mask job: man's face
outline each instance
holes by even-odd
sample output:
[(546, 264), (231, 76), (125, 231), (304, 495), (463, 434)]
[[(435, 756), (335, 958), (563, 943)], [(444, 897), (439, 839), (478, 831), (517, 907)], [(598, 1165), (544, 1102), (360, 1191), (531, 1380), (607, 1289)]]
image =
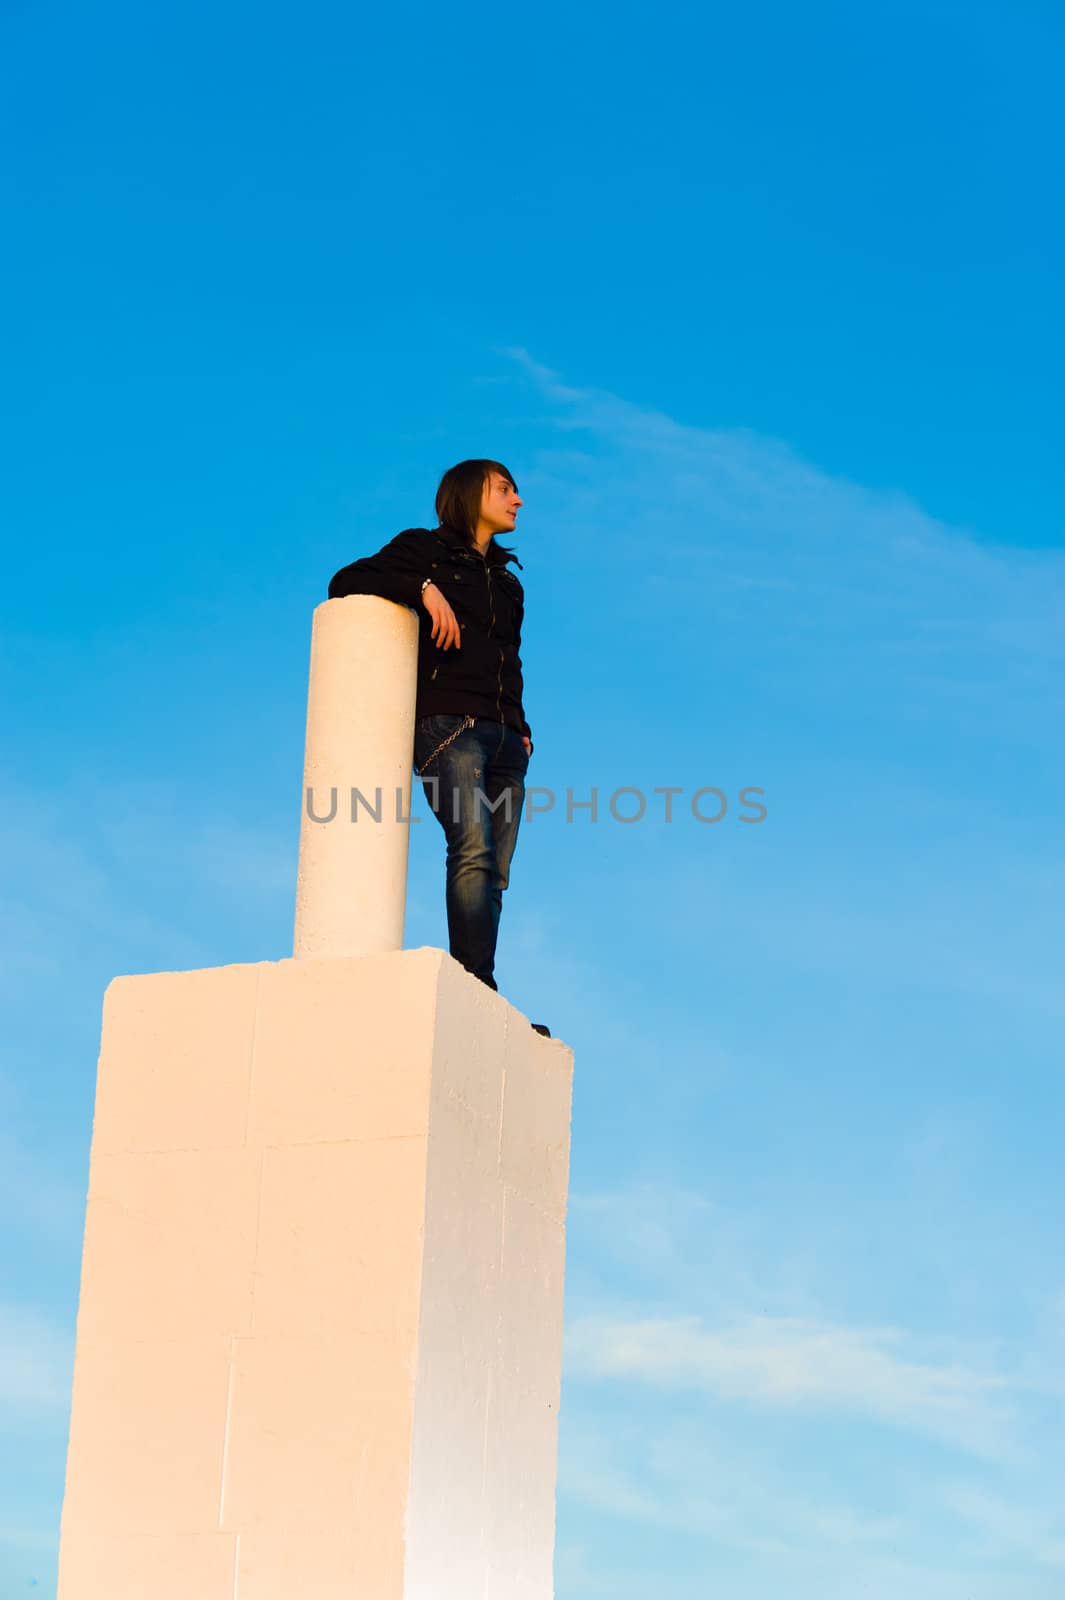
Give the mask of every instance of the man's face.
[(492, 471), (483, 488), (480, 517), (482, 525), (490, 529), (493, 534), (512, 530), (515, 526), (517, 511), (523, 503), (512, 482), (501, 474)]

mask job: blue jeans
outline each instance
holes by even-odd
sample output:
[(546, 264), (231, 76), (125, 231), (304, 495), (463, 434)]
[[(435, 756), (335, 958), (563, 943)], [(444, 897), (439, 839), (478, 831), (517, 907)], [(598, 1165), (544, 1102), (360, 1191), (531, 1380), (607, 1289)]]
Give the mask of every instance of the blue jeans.
[(414, 762), (430, 805), (446, 834), (446, 899), (450, 954), (476, 977), (495, 990), (494, 965), (503, 890), (507, 887), (524, 798), (524, 781), (529, 759), (518, 731), (498, 721), (447, 714), (420, 718), (415, 726)]

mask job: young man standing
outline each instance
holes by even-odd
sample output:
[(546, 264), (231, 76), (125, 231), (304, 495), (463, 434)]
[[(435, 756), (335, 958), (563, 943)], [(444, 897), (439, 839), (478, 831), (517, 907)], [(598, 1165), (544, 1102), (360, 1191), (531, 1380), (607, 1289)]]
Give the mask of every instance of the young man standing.
[(510, 471), (498, 461), (478, 459), (461, 462), (444, 473), (435, 498), (438, 527), (405, 529), (379, 552), (340, 569), (329, 583), (329, 598), (368, 593), (417, 609), (420, 628), (413, 760), (430, 804), (446, 835), (446, 901), (451, 955), (494, 990), (494, 964), (503, 890), (507, 884), (521, 816), (526, 771), (533, 746), (523, 707), (523, 684), (519, 649), (524, 607), (523, 587), (509, 564), (521, 565), (512, 551), (496, 542), (496, 535), (513, 531), (522, 502)]

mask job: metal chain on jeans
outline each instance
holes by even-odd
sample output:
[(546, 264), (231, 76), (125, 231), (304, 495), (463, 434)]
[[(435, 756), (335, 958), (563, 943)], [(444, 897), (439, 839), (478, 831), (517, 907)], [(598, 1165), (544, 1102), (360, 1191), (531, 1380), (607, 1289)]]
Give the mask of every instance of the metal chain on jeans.
[(424, 773), (428, 765), (432, 763), (445, 748), (467, 728), (473, 726), (475, 719), (468, 715), (463, 718), (462, 723), (435, 748), (418, 769), (419, 776)]

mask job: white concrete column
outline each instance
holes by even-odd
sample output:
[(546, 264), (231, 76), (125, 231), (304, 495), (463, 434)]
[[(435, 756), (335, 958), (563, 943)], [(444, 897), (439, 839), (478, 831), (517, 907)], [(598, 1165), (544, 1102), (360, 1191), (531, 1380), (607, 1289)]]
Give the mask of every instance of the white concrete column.
[(400, 950), (403, 943), (418, 641), (418, 620), (408, 608), (371, 596), (349, 596), (319, 604), (313, 618), (294, 941), (294, 957), (355, 957)]

